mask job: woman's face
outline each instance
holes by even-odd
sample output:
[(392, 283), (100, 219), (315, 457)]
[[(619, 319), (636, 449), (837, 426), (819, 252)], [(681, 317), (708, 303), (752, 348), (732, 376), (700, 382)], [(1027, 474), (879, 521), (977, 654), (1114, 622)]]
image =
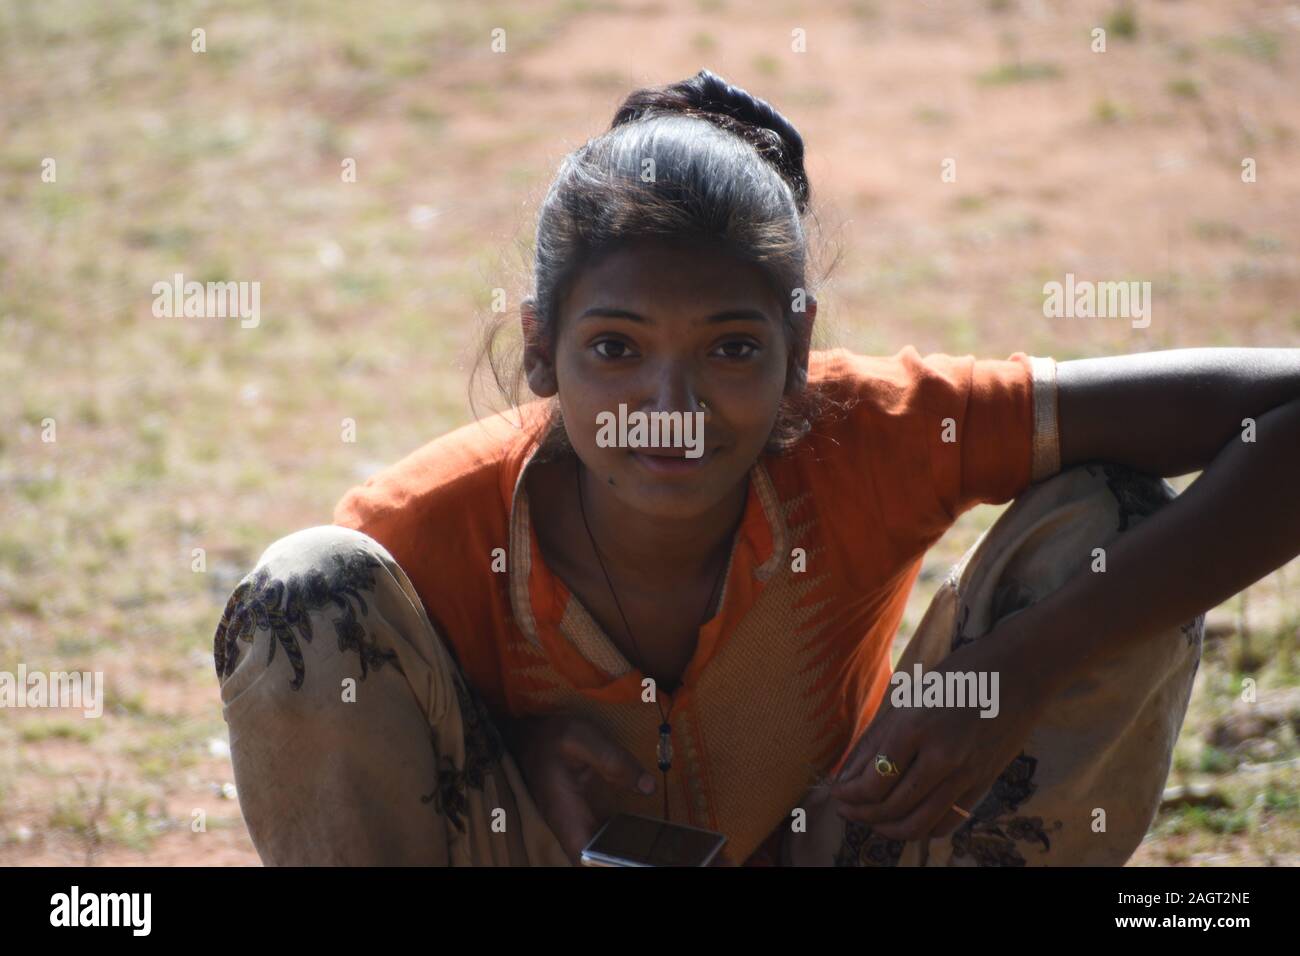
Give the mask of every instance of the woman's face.
[[(561, 305), (553, 365), (532, 348), (526, 362), (531, 388), (543, 397), (558, 393), (568, 439), (592, 475), (630, 509), (669, 520), (699, 516), (731, 495), (762, 452), (773, 427), (787, 379), (791, 350), (783, 327), (782, 308), (757, 267), (709, 246), (672, 244), (648, 239), (619, 247), (580, 272)], [(607, 444), (611, 436), (617, 438), (621, 404), (631, 431), (631, 413), (678, 412), (682, 424), (703, 424), (699, 433), (675, 432), (695, 447), (632, 447)], [(816, 309), (810, 298), (805, 316), (809, 331)]]

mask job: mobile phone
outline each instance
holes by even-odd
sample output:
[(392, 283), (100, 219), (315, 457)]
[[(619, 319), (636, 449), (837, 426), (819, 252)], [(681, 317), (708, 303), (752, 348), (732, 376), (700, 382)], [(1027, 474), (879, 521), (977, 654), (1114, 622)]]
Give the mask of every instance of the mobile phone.
[(709, 830), (637, 815), (621, 813), (611, 817), (582, 851), (581, 862), (588, 866), (621, 866), (644, 867), (673, 866), (708, 866), (728, 839), (725, 835)]

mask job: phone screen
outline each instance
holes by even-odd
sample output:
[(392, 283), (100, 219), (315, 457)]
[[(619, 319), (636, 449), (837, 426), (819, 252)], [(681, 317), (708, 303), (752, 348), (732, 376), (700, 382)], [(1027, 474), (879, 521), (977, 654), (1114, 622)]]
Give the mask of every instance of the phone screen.
[(630, 814), (618, 814), (609, 821), (586, 848), (587, 853), (646, 866), (699, 866), (707, 864), (727, 839), (724, 835), (710, 831)]

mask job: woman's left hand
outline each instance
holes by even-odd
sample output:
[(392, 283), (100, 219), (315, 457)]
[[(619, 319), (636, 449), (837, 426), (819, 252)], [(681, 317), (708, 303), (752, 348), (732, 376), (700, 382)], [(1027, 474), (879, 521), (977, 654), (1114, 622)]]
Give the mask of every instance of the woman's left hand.
[[(948, 655), (932, 672), (941, 674), (951, 671), (998, 673), (997, 716), (981, 718), (979, 705), (962, 707), (895, 707), (891, 702), (895, 685), (891, 684), (878, 711), (852, 751), (830, 792), (844, 818), (871, 825), (876, 833), (890, 839), (911, 841), (948, 835), (964, 820), (951, 806), (955, 805), (970, 813), (1022, 747), (1048, 699), (1041, 669), (1051, 662), (1030, 663), (1018, 640), (993, 633)], [(884, 776), (875, 769), (875, 755), (884, 753), (898, 767), (899, 776)]]

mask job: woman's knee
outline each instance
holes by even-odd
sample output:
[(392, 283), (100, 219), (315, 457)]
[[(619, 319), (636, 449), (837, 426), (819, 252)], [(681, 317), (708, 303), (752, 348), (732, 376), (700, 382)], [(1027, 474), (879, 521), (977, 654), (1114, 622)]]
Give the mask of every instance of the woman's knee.
[(1079, 563), (1098, 556), (1093, 553), (1121, 533), (1128, 531), (1176, 498), (1176, 492), (1163, 478), (1146, 474), (1121, 464), (1105, 462), (1092, 462), (1074, 466), (1045, 481), (1032, 486), (1016, 500), (1000, 521), (1028, 532), (1019, 536), (1018, 542), (1023, 552), (1062, 550), (1074, 553)]
[(248, 577), (256, 576), (259, 571), (266, 570), (269, 575), (287, 581), (293, 577), (329, 584), (341, 579), (340, 569), (379, 566), (381, 557), (387, 557), (387, 551), (373, 538), (357, 530), (335, 525), (322, 525), (306, 528), (289, 534), (275, 541), (266, 548)]
[[(308, 688), (337, 690), (342, 662), (330, 659), (356, 652), (353, 668), (362, 679), (371, 670), (396, 663), (396, 655), (379, 647), (363, 623), (377, 588), (385, 584), (387, 552), (377, 541), (353, 529), (330, 525), (302, 529), (273, 542), (231, 594), (214, 637), (214, 664), (223, 689), (238, 669), (262, 671), (255, 676), (296, 693)], [(256, 679), (250, 674), (238, 682), (246, 686)]]
[(1141, 523), (1177, 496), (1167, 481), (1116, 463), (1092, 462), (1073, 466), (1048, 479), (1030, 486), (1005, 510), (962, 565), (963, 591), (989, 593), (989, 625), (1043, 598), (1083, 570), (1104, 571), (1108, 550), (1116, 537)]

